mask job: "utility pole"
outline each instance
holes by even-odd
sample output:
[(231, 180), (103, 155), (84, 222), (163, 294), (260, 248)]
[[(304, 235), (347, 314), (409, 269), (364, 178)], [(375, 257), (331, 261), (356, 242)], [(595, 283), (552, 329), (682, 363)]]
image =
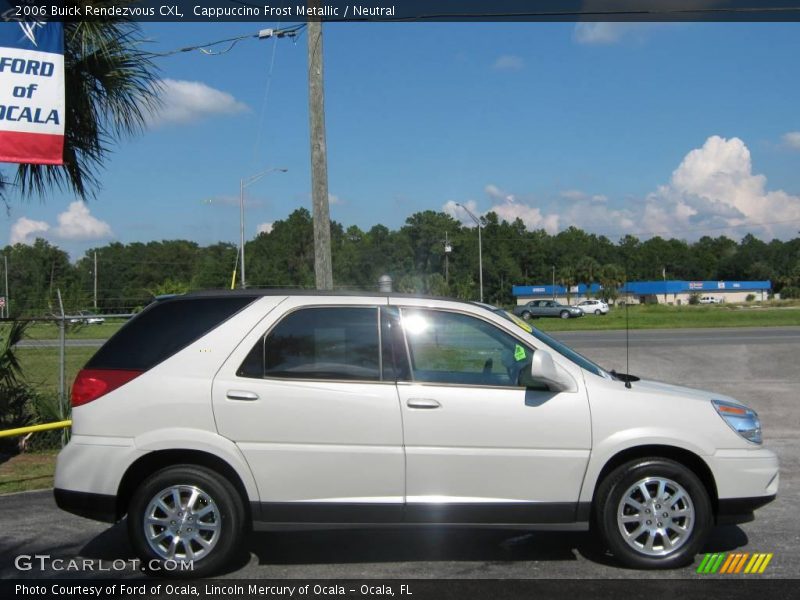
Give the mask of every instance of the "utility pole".
[(10, 300), (9, 296), (8, 275), (8, 267), (7, 254), (4, 254), (4, 263), (5, 293), (5, 317), (8, 318), (10, 314)]
[(96, 314), (97, 310), (97, 283), (98, 279), (97, 270), (97, 253), (95, 249), (94, 254), (94, 263), (93, 276), (94, 280), (93, 293), (93, 308)]
[[(315, 276), (316, 288), (322, 290), (333, 289), (331, 252), (329, 199), (328, 194), (327, 158), (324, 105), (323, 76), (323, 47), (322, 24), (320, 20), (309, 20), (308, 25), (308, 72), (312, 194), (315, 261)], [(319, 0), (309, 0), (309, 7), (319, 7)]]

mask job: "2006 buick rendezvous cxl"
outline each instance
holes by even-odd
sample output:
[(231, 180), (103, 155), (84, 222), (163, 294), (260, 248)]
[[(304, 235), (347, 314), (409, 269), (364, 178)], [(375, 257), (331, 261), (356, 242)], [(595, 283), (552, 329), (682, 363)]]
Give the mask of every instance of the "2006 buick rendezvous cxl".
[(727, 396), (644, 380), (625, 386), (629, 377), (612, 374), (511, 315), (471, 303), (388, 294), (200, 292), (156, 301), (122, 328), (95, 355), (78, 375), (72, 390), (73, 436), (58, 458), (54, 495), (61, 509), (110, 523), (125, 517), (133, 546), (145, 560), (193, 560), (195, 576), (216, 572), (235, 555), (248, 528), (290, 524), (419, 525), (472, 524), (595, 530), (622, 564), (635, 567), (673, 567), (691, 562), (715, 523), (750, 521), (754, 510), (775, 498), (779, 480), (776, 454), (762, 447), (759, 418), (754, 411)]

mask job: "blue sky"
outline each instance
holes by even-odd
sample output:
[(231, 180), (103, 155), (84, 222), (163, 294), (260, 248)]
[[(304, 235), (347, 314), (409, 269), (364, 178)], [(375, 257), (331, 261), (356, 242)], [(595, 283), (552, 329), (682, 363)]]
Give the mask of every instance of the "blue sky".
[[(491, 210), (553, 232), (575, 225), (616, 239), (626, 233), (695, 239), (705, 234), (739, 237), (749, 230), (763, 237), (795, 237), (800, 227), (800, 86), (796, 58), (800, 53), (799, 24), (533, 24), (329, 24), (325, 30), (325, 89), (332, 219), (366, 228), (379, 222), (396, 229), (415, 210), (445, 210), (467, 221), (454, 202), (463, 203), (481, 213)], [(86, 248), (116, 240), (124, 242), (185, 238), (204, 244), (238, 240), (238, 180), (270, 167), (287, 167), (288, 173), (271, 173), (247, 189), (247, 238), (301, 206), (311, 208), (305, 35), (296, 40), (245, 40), (223, 56), (206, 56), (196, 52), (159, 59), (166, 106), (142, 135), (117, 147), (101, 174), (102, 190), (84, 206), (72, 194), (52, 193), (41, 201), (9, 197), (11, 209), (0, 224), (0, 245), (44, 236), (78, 258)], [(260, 23), (143, 25), (155, 52), (257, 31)]]

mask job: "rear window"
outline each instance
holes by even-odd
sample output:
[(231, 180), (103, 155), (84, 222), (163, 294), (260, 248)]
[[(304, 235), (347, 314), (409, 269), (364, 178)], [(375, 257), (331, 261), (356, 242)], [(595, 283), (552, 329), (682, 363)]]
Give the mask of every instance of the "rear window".
[(192, 343), (255, 300), (257, 296), (237, 296), (209, 298), (183, 298), (155, 303), (129, 322), (116, 334), (106, 342), (87, 364), (85, 368), (148, 370)]

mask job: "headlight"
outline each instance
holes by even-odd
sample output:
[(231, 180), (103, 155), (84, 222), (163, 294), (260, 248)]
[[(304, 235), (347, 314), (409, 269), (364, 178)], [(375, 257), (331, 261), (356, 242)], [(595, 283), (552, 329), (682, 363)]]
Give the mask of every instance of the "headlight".
[(749, 441), (758, 444), (762, 444), (761, 425), (757, 413), (751, 409), (741, 405), (721, 400), (713, 399), (712, 403), (717, 412), (730, 427), (740, 435)]

